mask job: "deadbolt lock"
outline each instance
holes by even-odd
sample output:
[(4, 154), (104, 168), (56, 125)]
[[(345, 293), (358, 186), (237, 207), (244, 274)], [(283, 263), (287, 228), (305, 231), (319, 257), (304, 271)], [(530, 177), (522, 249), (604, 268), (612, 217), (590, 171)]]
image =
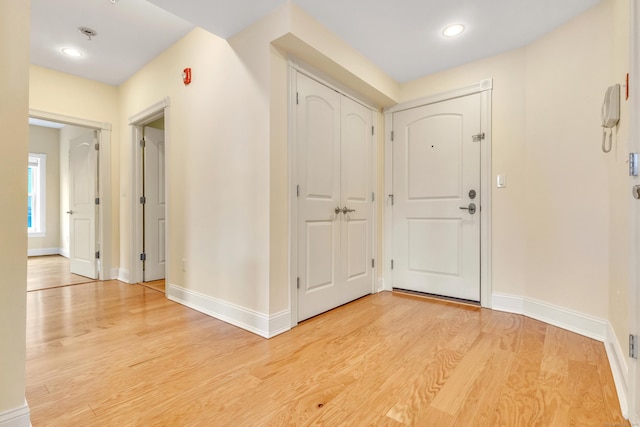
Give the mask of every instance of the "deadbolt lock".
[(473, 190), (470, 190), (468, 194), (470, 199), (472, 200), (475, 199), (477, 194), (475, 190), (471, 189)]

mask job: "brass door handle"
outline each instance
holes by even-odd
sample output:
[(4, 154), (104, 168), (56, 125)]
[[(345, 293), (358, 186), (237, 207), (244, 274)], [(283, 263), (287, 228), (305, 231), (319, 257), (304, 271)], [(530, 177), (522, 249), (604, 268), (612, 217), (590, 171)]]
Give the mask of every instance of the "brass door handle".
[(68, 210), (70, 211), (66, 211), (66, 213), (72, 215), (74, 213), (73, 210)]
[(342, 210), (343, 214), (351, 213), (352, 212), (356, 212), (356, 210), (354, 209), (349, 209), (345, 206)]

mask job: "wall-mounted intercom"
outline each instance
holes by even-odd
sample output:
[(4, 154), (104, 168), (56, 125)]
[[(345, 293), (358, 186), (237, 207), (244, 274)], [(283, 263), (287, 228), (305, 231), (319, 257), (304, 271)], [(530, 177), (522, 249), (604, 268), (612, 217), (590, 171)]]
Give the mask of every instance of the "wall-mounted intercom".
[[(612, 148), (612, 142), (613, 128), (618, 124), (620, 117), (620, 84), (615, 84), (607, 89), (603, 103), (601, 112), (603, 132), (602, 147), (603, 151), (606, 153), (610, 152)], [(607, 147), (606, 140), (607, 130), (609, 134), (609, 142)]]

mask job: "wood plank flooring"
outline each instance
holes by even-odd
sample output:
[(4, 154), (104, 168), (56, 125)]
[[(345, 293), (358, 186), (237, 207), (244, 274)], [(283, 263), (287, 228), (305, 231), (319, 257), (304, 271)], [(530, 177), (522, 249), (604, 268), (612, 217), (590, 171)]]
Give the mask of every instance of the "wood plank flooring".
[(59, 255), (52, 255), (48, 256), (28, 257), (27, 292), (55, 287), (65, 286), (94, 281), (93, 279), (70, 273), (70, 263), (69, 259)]
[(306, 321), (288, 332), (267, 340), (167, 300), (161, 292), (112, 280), (28, 293), (27, 364), (27, 396), (34, 426), (300, 426), (308, 425), (347, 426), (585, 426), (630, 425), (622, 418), (603, 344), (522, 316), (388, 292), (370, 296)]
[(140, 283), (140, 285), (156, 290), (160, 292), (165, 293), (165, 282), (166, 281), (163, 279), (152, 281)]

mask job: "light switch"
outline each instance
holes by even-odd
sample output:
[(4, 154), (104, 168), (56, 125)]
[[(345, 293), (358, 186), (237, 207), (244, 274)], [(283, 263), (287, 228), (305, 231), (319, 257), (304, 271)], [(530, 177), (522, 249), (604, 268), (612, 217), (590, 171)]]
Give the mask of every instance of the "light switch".
[(497, 188), (505, 188), (506, 186), (506, 177), (504, 174), (500, 174), (498, 175), (497, 176)]

